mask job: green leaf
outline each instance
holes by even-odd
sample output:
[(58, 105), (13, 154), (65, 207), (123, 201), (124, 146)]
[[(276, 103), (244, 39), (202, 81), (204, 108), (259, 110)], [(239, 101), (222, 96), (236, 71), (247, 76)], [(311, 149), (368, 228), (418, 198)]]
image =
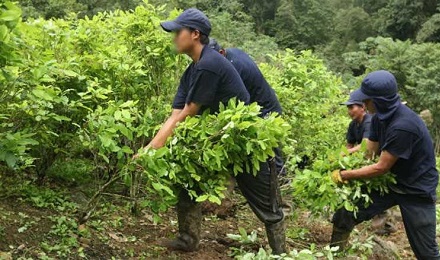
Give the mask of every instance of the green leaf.
[(115, 120), (119, 120), (118, 121), (122, 120), (122, 112), (118, 110), (116, 112), (115, 110), (114, 116)]
[(109, 158), (105, 155), (100, 153), (99, 155), (103, 158), (106, 163), (110, 163)]
[(15, 21), (19, 19), (21, 15), (21, 12), (17, 10), (2, 10), (0, 14), (0, 20), (9, 22), (11, 21)]
[(57, 115), (53, 116), (53, 118), (57, 121), (61, 122), (62, 121), (71, 121), (71, 119), (65, 116)]
[(64, 70), (62, 71), (66, 76), (71, 77), (76, 77), (79, 75), (75, 72), (70, 70)]
[(161, 148), (156, 150), (155, 157), (156, 158), (160, 158), (164, 156), (168, 153), (168, 149), (167, 147), (163, 147)]
[(17, 159), (15, 155), (11, 153), (7, 152), (5, 156), (5, 162), (7, 163), (8, 167), (12, 168), (16, 165)]
[(8, 30), (7, 26), (3, 24), (4, 25), (0, 25), (0, 39), (1, 41), (5, 41), (6, 40), (9, 33)]
[(202, 195), (196, 198), (196, 202), (203, 202), (209, 199), (207, 198), (210, 196), (206, 195)]
[(134, 153), (131, 148), (127, 146), (123, 146), (122, 149), (123, 152), (127, 154), (133, 154)]
[(209, 196), (208, 200), (213, 203), (215, 203), (219, 205), (221, 205), (221, 200), (216, 196)]
[(127, 110), (121, 110), (122, 116), (126, 119), (130, 119), (131, 117), (130, 112)]
[(32, 92), (34, 96), (38, 97), (36, 98), (40, 98), (42, 99), (51, 101), (53, 100), (53, 96), (48, 93), (47, 91), (40, 89), (34, 89)]
[(133, 135), (132, 131), (123, 125), (119, 124), (117, 127), (121, 133), (131, 141), (132, 139), (133, 141)]
[(354, 209), (353, 205), (348, 201), (345, 201), (344, 206), (344, 208), (348, 211), (352, 212)]
[(113, 141), (112, 139), (106, 136), (99, 136), (100, 139), (103, 146), (106, 147), (110, 147), (112, 145)]

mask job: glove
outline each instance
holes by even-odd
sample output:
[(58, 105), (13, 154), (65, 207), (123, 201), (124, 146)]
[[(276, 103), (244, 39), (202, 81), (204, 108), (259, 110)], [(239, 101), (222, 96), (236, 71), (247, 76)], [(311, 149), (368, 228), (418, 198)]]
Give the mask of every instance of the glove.
[(331, 174), (331, 178), (334, 183), (339, 184), (345, 184), (349, 182), (345, 180), (345, 182), (342, 178), (341, 174), (341, 170), (334, 170)]

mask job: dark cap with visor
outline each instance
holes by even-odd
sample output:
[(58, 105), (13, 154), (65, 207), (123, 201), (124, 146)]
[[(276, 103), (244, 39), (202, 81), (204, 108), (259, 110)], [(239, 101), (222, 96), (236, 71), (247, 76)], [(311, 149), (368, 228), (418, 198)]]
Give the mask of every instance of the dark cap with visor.
[(380, 97), (388, 97), (396, 95), (398, 91), (397, 81), (394, 75), (388, 71), (384, 70), (380, 70), (372, 72), (365, 77), (360, 88), (361, 92), (373, 98)]
[(172, 32), (177, 31), (183, 28), (191, 28), (200, 31), (203, 35), (209, 36), (211, 29), (211, 24), (209, 20), (205, 14), (199, 10), (195, 8), (191, 8), (186, 10), (175, 19), (176, 20), (171, 21), (161, 22), (161, 26), (164, 30), (168, 32)]
[(348, 105), (346, 106), (355, 105), (364, 105), (364, 101), (372, 98), (368, 96), (363, 93), (362, 92), (359, 88), (358, 90), (352, 92), (348, 101), (341, 104), (342, 105)]

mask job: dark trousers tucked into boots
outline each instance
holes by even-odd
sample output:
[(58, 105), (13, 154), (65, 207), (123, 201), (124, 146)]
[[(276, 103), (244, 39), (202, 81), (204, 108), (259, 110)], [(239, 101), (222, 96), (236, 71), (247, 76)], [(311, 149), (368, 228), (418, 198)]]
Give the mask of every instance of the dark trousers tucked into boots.
[(238, 186), (253, 211), (256, 215), (265, 225), (269, 244), (272, 249), (272, 254), (281, 254), (286, 252), (285, 237), (285, 231), (284, 216), (282, 208), (280, 204), (281, 200), (278, 178), (278, 173), (273, 160), (272, 162), (268, 161), (260, 164), (260, 170), (255, 177), (253, 174), (244, 173), (237, 176), (236, 179)]
[(201, 229), (202, 216), (201, 205), (190, 198), (186, 190), (182, 189), (179, 194), (177, 207), (177, 211), (179, 234), (176, 239), (165, 244), (165, 246), (173, 250), (185, 251), (189, 252), (198, 250), (199, 246)]
[(345, 248), (350, 233), (357, 224), (371, 219), (378, 214), (398, 204), (400, 209), (408, 239), (412, 249), (417, 259), (422, 260), (440, 259), (440, 256), (436, 239), (436, 213), (435, 202), (431, 199), (419, 197), (417, 195), (401, 194), (390, 191), (389, 193), (382, 196), (377, 192), (370, 194), (373, 204), (366, 208), (358, 204), (359, 210), (356, 218), (353, 213), (343, 209), (338, 210), (333, 217), (333, 231), (331, 245), (338, 246)]
[[(247, 200), (251, 208), (260, 220), (265, 224), (268, 240), (274, 254), (280, 254), (286, 252), (285, 239), (285, 232), (284, 217), (282, 209), (280, 205), (280, 198), (278, 180), (277, 176), (271, 173), (268, 161), (260, 164), (260, 170), (256, 176), (246, 173), (241, 174), (236, 177), (237, 183), (243, 195)], [(166, 244), (167, 247), (174, 250), (189, 251), (193, 251), (197, 250), (199, 246), (202, 216), (200, 205), (192, 200), (183, 188), (179, 195), (179, 200), (177, 207), (179, 230), (179, 234), (178, 238)], [(276, 174), (276, 171), (271, 172)]]

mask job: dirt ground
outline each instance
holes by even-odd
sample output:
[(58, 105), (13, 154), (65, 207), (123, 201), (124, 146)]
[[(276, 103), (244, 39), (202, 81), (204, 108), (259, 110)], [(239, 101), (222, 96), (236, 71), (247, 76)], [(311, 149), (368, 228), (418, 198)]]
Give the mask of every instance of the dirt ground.
[[(258, 241), (245, 250), (257, 252), (260, 247), (267, 247), (264, 231), (264, 227), (255, 217), (241, 197), (236, 193), (227, 208), (219, 211), (214, 207), (205, 207), (201, 247), (199, 251), (192, 253), (170, 252), (160, 246), (162, 240), (172, 238), (177, 232), (177, 221), (175, 213), (171, 210), (161, 216), (163, 221), (158, 224), (153, 223), (152, 214), (146, 210), (138, 217), (132, 216), (127, 209), (126, 202), (108, 200), (85, 225), (76, 226), (75, 212), (55, 209), (48, 207), (40, 207), (20, 196), (14, 196), (0, 197), (0, 259), (113, 259), (180, 259), (184, 260), (227, 259), (233, 259), (234, 248), (239, 248), (241, 244), (228, 238), (226, 234), (238, 234), (238, 228), (242, 227), (249, 232), (256, 230), (258, 235)], [(324, 247), (329, 243), (331, 232), (331, 224), (326, 220), (311, 220), (307, 212), (300, 212), (296, 211), (295, 221), (288, 221), (288, 244), (290, 249), (302, 249), (309, 248), (310, 244), (314, 243), (319, 247)], [(378, 239), (394, 249), (401, 259), (414, 259), (401, 222), (396, 221), (398, 232), (391, 235), (378, 237)], [(368, 222), (358, 227), (359, 232), (355, 235), (354, 239), (364, 239), (372, 234)], [(384, 259), (380, 253), (370, 255), (369, 259)]]

